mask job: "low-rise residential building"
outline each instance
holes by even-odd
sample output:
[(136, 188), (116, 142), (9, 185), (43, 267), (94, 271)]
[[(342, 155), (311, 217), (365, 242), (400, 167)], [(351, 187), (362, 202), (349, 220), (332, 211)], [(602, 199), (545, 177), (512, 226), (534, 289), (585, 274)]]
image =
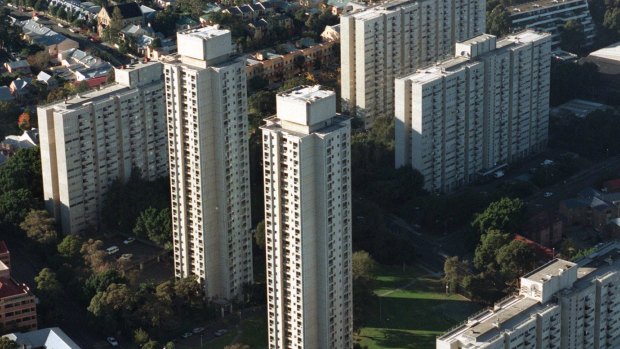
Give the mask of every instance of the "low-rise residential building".
[(27, 330), (33, 330), (37, 328), (37, 314), (36, 309), (35, 296), (25, 284), (17, 282), (11, 275), (11, 271), (10, 266), (4, 263), (3, 259), (9, 258), (9, 252), (3, 240), (0, 244), (0, 275), (0, 328), (4, 331)]
[(103, 7), (97, 15), (98, 25), (98, 33), (100, 37), (103, 33), (104, 29), (110, 26), (113, 14), (117, 8), (121, 17), (121, 27), (123, 28), (130, 24), (143, 24), (143, 14), (139, 4), (135, 2), (130, 2), (128, 3)]
[(80, 45), (76, 41), (68, 38), (33, 20), (28, 20), (20, 22), (16, 22), (22, 29), (24, 38), (28, 41), (43, 47), (48, 50), (50, 56), (55, 57), (60, 52), (73, 48), (77, 49)]
[(556, 49), (560, 46), (561, 33), (563, 25), (570, 20), (574, 20), (580, 23), (583, 28), (587, 45), (592, 45), (595, 35), (595, 31), (594, 24), (589, 9), (587, 0), (538, 0), (508, 7), (510, 14), (511, 28), (514, 32), (528, 28), (550, 33), (552, 38), (552, 49)]
[(604, 231), (608, 224), (612, 219), (620, 217), (620, 193), (604, 193), (594, 189), (587, 189), (580, 192), (577, 197), (564, 200), (559, 203), (559, 212), (569, 226), (577, 225), (591, 227), (598, 231)]
[(115, 70), (116, 83), (74, 97), (64, 101), (38, 107), (38, 116), (43, 174), (44, 198), (48, 210), (61, 225), (63, 233), (77, 233), (99, 228), (99, 219), (106, 192), (116, 180), (127, 181), (135, 168), (144, 179), (151, 180), (168, 175), (168, 162), (164, 92), (161, 63), (150, 62)]
[(4, 63), (4, 66), (8, 73), (13, 73), (21, 72), (26, 73), (31, 73), (31, 71), (29, 63), (25, 60), (16, 60), (18, 61), (8, 62)]
[(271, 83), (281, 82), (291, 78), (298, 74), (300, 69), (295, 62), (295, 57), (300, 56), (304, 57), (303, 63), (305, 67), (312, 67), (316, 60), (320, 60), (323, 66), (333, 63), (338, 59), (334, 42), (326, 42), (300, 49), (292, 48), (290, 52), (285, 54), (277, 54), (272, 50), (264, 50), (250, 55), (246, 61), (246, 71), (248, 79), (258, 76), (267, 80)]
[(561, 241), (563, 230), (563, 221), (558, 217), (546, 211), (542, 211), (527, 220), (523, 227), (523, 234), (527, 237), (540, 244), (549, 247), (554, 246)]
[(11, 93), (15, 98), (18, 102), (22, 102), (26, 101), (31, 97), (33, 88), (32, 83), (32, 79), (28, 77), (21, 77), (12, 81), (9, 87)]
[(62, 66), (66, 68), (66, 70), (58, 69), (52, 69), (62, 75), (63, 79), (78, 82), (84, 81), (88, 83), (89, 87), (92, 88), (106, 83), (108, 74), (114, 67), (109, 63), (78, 49), (71, 49), (59, 53), (57, 57)]
[(580, 60), (580, 64), (590, 63), (594, 64), (598, 67), (597, 78), (597, 83), (590, 92), (592, 97), (605, 103), (614, 104), (620, 99), (620, 41), (609, 46), (590, 53), (586, 58)]
[(436, 339), (436, 349), (457, 349), (461, 348), (480, 349), (532, 349), (553, 348), (557, 349), (616, 348), (620, 347), (620, 243), (612, 242), (599, 247), (594, 253), (574, 263), (560, 259), (555, 259), (520, 278), (520, 288), (518, 293), (498, 302), (491, 308), (474, 315), (466, 321)]
[(8, 334), (3, 336), (4, 337), (14, 341), (18, 344), (19, 348), (28, 349), (44, 348), (51, 349), (82, 349), (75, 342), (58, 327), (41, 329), (28, 332), (17, 332)]
[(340, 41), (340, 24), (336, 24), (336, 25), (329, 26), (329, 25), (325, 27), (324, 31), (321, 33), (321, 37), (324, 42), (334, 42), (339, 43)]
[(10, 87), (6, 86), (0, 86), (0, 102), (7, 102), (12, 101), (16, 98), (12, 95)]

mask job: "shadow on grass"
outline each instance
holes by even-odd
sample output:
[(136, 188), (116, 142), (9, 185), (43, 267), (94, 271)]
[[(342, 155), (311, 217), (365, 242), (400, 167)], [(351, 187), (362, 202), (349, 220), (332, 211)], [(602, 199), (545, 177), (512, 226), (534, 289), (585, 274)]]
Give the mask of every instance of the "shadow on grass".
[(436, 334), (420, 334), (397, 330), (383, 330), (384, 337), (374, 338), (374, 342), (381, 347), (386, 348), (406, 348), (408, 349), (433, 348), (435, 345)]
[(393, 329), (442, 332), (459, 322), (465, 320), (467, 316), (475, 312), (482, 307), (478, 304), (463, 300), (442, 299), (393, 298), (389, 297), (378, 297), (373, 299), (372, 306), (375, 309), (369, 308), (364, 326), (385, 329)]

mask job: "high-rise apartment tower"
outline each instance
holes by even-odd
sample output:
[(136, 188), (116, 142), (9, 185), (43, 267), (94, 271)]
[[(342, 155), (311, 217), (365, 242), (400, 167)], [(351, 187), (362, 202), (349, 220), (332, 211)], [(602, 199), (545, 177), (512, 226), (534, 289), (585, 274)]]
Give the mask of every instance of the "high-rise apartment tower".
[(317, 86), (297, 88), (277, 95), (277, 115), (268, 119), (263, 127), (263, 151), (265, 202), (265, 228), (267, 259), (268, 339), (270, 349), (293, 349), (352, 348), (351, 193), (350, 150), (350, 120), (336, 113), (336, 93)]
[(395, 133), (396, 167), (411, 166), (421, 172), (425, 179), (425, 189), (433, 191), (449, 191), (478, 177), (495, 171), (515, 160), (544, 149), (548, 136), (550, 60), (550, 34), (527, 30), (496, 41), (494, 36), (485, 34), (456, 44), (457, 56), (402, 78), (396, 80), (396, 116)]
[(343, 110), (361, 119), (366, 127), (370, 127), (377, 118), (394, 116), (394, 79), (402, 75), (413, 73), (417, 69), (448, 57), (454, 53), (454, 44), (483, 33), (485, 29), (485, 10), (486, 2), (482, 0), (409, 0), (391, 2), (347, 15), (341, 16), (341, 92)]
[(234, 56), (230, 31), (211, 27), (177, 33), (178, 55), (163, 58), (164, 68), (168, 131), (175, 276), (180, 277), (196, 276), (199, 282), (203, 283), (208, 297), (230, 299), (241, 297), (243, 285), (252, 281), (252, 259), (247, 105), (245, 67), (243, 59)]
[(165, 176), (168, 172), (168, 156), (166, 150), (165, 115), (161, 64), (156, 62), (138, 64), (122, 69), (115, 69), (116, 83), (74, 97), (64, 101), (38, 107), (38, 112), (45, 206), (61, 225), (63, 233), (79, 233), (98, 228), (104, 196), (112, 183), (117, 180), (127, 181), (132, 174), (132, 169), (137, 169), (142, 177), (149, 180)]

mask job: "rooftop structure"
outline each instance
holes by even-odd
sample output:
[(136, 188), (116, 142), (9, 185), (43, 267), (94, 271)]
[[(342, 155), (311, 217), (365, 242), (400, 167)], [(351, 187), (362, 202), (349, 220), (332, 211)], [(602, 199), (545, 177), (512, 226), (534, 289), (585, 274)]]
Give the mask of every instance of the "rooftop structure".
[(56, 349), (82, 349), (75, 342), (58, 327), (41, 329), (23, 333), (19, 332), (12, 333), (2, 336), (14, 341), (22, 348), (29, 349), (39, 348)]
[(612, 242), (598, 247), (595, 252), (575, 263), (559, 259), (555, 259), (527, 274), (521, 278), (521, 288), (518, 295), (513, 295), (495, 304), (493, 308), (485, 310), (471, 317), (465, 322), (437, 338), (437, 349), (481, 348), (617, 348), (620, 344), (620, 284), (620, 242)]

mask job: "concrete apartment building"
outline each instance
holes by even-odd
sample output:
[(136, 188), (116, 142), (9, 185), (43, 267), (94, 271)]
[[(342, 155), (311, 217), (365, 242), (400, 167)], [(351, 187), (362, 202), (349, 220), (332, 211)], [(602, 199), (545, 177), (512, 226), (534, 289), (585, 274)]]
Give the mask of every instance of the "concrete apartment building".
[(64, 101), (38, 107), (38, 114), (44, 190), (44, 199), (48, 210), (61, 224), (63, 233), (80, 233), (99, 226), (99, 218), (105, 194), (115, 180), (127, 181), (130, 177), (134, 168), (140, 170), (140, 175), (149, 181), (167, 174), (168, 166), (166, 149), (164, 96), (161, 64), (156, 62), (138, 64), (122, 69), (115, 69), (116, 83), (68, 99)]
[(245, 62), (242, 57), (234, 57), (230, 31), (211, 26), (177, 33), (178, 55), (163, 57), (168, 121), (169, 152), (175, 270), (176, 277), (188, 277), (194, 275), (204, 284), (208, 297), (230, 299), (241, 297), (244, 284), (253, 281), (251, 227), (248, 128)]
[(4, 246), (3, 258), (0, 262), (0, 329), (3, 331), (26, 330), (35, 330), (37, 327), (37, 314), (36, 309), (35, 296), (25, 284), (18, 282), (11, 277), (11, 269), (3, 260), (10, 260), (9, 252), (4, 241), (0, 241), (0, 246)]
[(436, 349), (455, 349), (459, 348), (484, 349), (540, 349), (545, 348), (560, 349), (611, 349), (620, 347), (620, 242), (611, 242), (598, 248), (596, 252), (574, 263), (556, 258), (521, 278), (519, 294), (507, 298), (495, 304), (493, 308), (485, 310), (471, 317), (464, 323), (450, 330), (436, 340)]
[(336, 113), (336, 93), (317, 86), (295, 88), (277, 95), (277, 115), (267, 119), (263, 130), (263, 150), (266, 249), (267, 257), (268, 340), (270, 349), (291, 349), (352, 348), (352, 282), (350, 132), (350, 120)]
[(518, 31), (529, 28), (544, 32), (550, 33), (552, 40), (552, 49), (558, 49), (561, 41), (561, 31), (564, 24), (570, 20), (574, 20), (578, 22), (582, 25), (586, 39), (586, 45), (592, 45), (595, 35), (595, 29), (587, 0), (540, 0), (511, 6), (507, 8), (510, 13), (511, 30)]
[(485, 29), (485, 0), (406, 0), (392, 2), (342, 16), (340, 28), (341, 40), (341, 93), (343, 110), (363, 121), (366, 128), (370, 127), (377, 118), (394, 116), (394, 79), (402, 75), (409, 74), (420, 68), (453, 55), (455, 43), (483, 33)]
[(425, 179), (425, 189), (440, 192), (450, 191), (481, 176), (518, 159), (545, 148), (548, 135), (550, 60), (550, 35), (529, 30), (498, 40), (492, 35), (484, 34), (456, 44), (457, 56), (395, 80), (395, 110), (396, 118), (395, 131), (396, 167), (411, 166), (421, 172)]

